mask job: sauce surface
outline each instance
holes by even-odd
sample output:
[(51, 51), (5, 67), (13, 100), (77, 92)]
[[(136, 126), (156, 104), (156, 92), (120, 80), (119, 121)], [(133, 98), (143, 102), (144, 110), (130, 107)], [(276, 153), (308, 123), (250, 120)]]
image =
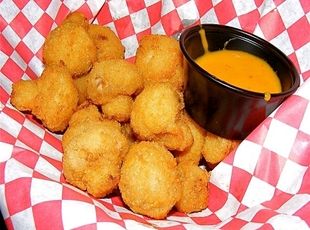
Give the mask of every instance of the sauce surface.
[(262, 59), (246, 52), (235, 50), (222, 50), (211, 52), (208, 49), (208, 43), (206, 38), (204, 29), (201, 26), (199, 33), (204, 51), (204, 54), (195, 60), (198, 65), (214, 76), (224, 81), (237, 87), (256, 92), (263, 93), (265, 94), (265, 100), (269, 101), (271, 96), (270, 93), (278, 93), (282, 91), (281, 87), (281, 83), (278, 77), (269, 64)]
[(206, 52), (195, 60), (201, 67), (214, 76), (228, 83), (241, 88), (251, 91), (263, 93), (277, 93), (281, 92), (281, 86), (280, 81), (278, 77), (269, 64), (262, 59), (251, 54), (246, 52), (235, 50), (221, 50), (217, 51), (211, 52)]

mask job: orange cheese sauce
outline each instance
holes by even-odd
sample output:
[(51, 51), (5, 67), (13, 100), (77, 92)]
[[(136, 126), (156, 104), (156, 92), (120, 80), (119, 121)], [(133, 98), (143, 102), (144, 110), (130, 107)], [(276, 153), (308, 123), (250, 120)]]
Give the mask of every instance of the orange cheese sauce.
[(269, 64), (262, 59), (251, 54), (246, 52), (234, 50), (221, 50), (217, 51), (211, 52), (206, 52), (195, 60), (198, 65), (214, 76), (228, 83), (241, 88), (251, 91), (263, 93), (277, 93), (281, 92), (281, 85), (280, 81), (278, 77)]
[(266, 101), (269, 101), (271, 97), (270, 93), (278, 93), (282, 91), (281, 87), (281, 83), (278, 77), (269, 64), (262, 59), (246, 52), (235, 50), (222, 50), (211, 52), (208, 49), (208, 43), (206, 38), (204, 29), (201, 26), (199, 33), (201, 40), (202, 46), (204, 50), (204, 54), (195, 60), (198, 65), (214, 76), (224, 81), (237, 87), (256, 92), (265, 93), (264, 97)]

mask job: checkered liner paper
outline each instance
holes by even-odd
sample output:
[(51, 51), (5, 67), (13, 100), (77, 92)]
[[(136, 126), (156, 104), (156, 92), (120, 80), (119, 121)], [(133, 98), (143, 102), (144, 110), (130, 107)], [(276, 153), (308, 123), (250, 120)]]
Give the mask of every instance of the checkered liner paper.
[[(144, 0), (111, 0), (106, 2), (97, 0), (81, 1), (58, 0), (48, 1), (17, 1), (1, 0), (0, 5), (0, 55), (1, 79), (0, 94), (1, 98), (0, 129), (0, 207), (8, 229), (146, 229), (150, 228), (175, 229), (308, 229), (310, 222), (310, 168), (310, 48), (310, 0), (249, 0), (245, 1), (229, 0)], [(10, 105), (10, 96), (12, 83), (20, 79), (36, 79), (43, 71), (42, 58), (42, 45), (47, 34), (58, 25), (70, 11), (78, 10), (85, 13), (91, 22), (109, 26), (116, 32), (126, 49), (126, 58), (133, 59), (140, 38), (145, 34), (155, 33), (159, 34), (176, 35), (186, 27), (201, 23), (224, 24), (243, 29), (266, 39), (283, 51), (292, 60), (300, 74), (303, 83), (296, 93), (289, 98), (243, 141), (238, 148), (213, 170), (210, 183), (210, 196), (208, 208), (200, 212), (187, 215), (173, 210), (165, 220), (154, 220), (131, 212), (117, 195), (102, 199), (95, 199), (65, 182), (62, 172), (62, 157), (61, 136), (50, 133), (30, 115), (22, 114)]]

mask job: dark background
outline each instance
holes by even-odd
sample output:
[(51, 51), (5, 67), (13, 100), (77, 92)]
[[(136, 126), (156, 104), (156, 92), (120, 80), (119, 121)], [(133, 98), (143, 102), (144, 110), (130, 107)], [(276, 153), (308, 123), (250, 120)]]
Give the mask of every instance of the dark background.
[(0, 210), (0, 228), (1, 230), (5, 230), (8, 228), (6, 228), (2, 215)]

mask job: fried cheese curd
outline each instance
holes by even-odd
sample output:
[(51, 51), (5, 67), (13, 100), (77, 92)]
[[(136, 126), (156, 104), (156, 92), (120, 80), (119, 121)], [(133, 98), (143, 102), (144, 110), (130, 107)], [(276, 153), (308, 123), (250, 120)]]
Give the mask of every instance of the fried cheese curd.
[(222, 161), (225, 157), (239, 145), (240, 141), (236, 140), (227, 139), (213, 134), (209, 132), (207, 132), (202, 150), (202, 154), (204, 158), (209, 164), (213, 165), (217, 164)]
[(107, 118), (116, 120), (120, 122), (127, 122), (129, 121), (133, 103), (133, 100), (131, 96), (129, 96), (119, 95), (101, 107), (102, 108), (103, 116)]
[(43, 61), (45, 65), (56, 64), (64, 64), (68, 69), (71, 74), (75, 77), (82, 75), (89, 71), (96, 60), (96, 47), (93, 41), (84, 27), (78, 23), (73, 20), (71, 22), (69, 21), (62, 24), (50, 32), (44, 43), (43, 48)]
[(80, 25), (85, 29), (88, 30), (89, 24), (88, 20), (84, 14), (80, 12), (74, 11), (76, 12), (72, 12), (66, 16), (65, 20), (61, 23), (64, 24), (69, 22), (70, 23), (74, 23)]
[(104, 197), (112, 192), (116, 189), (120, 178), (120, 172), (122, 161), (128, 150), (129, 146), (127, 139), (122, 133), (121, 126), (118, 122), (111, 120), (103, 119), (96, 106), (90, 105), (74, 113), (67, 129), (63, 136), (62, 144), (64, 152), (63, 159), (63, 170), (66, 181), (71, 184), (87, 192), (96, 198), (100, 198)]
[(190, 213), (200, 211), (207, 208), (208, 204), (209, 190), (208, 192), (209, 173), (205, 170), (196, 165), (195, 165), (190, 162), (183, 162), (179, 163), (177, 167), (181, 186), (181, 198), (177, 202), (175, 206), (179, 212)]
[(177, 170), (177, 164), (175, 159), (171, 153), (159, 143), (142, 141), (142, 142), (131, 145), (130, 149), (124, 160), (121, 170), (121, 176), (119, 186), (122, 198), (125, 203), (132, 211), (157, 219), (164, 219), (180, 198), (181, 193)]
[(187, 149), (192, 145), (193, 141), (193, 137), (190, 130), (189, 126), (184, 122), (181, 115), (179, 119), (178, 117), (175, 124), (175, 128), (169, 132), (160, 134), (155, 136), (153, 140), (163, 144), (166, 148), (170, 150), (174, 150), (183, 151)]
[(120, 95), (124, 95), (131, 96), (141, 91), (143, 84), (142, 78), (136, 66), (128, 61), (120, 59), (111, 60), (103, 61), (95, 63), (92, 69), (88, 75), (88, 79), (87, 92), (88, 98), (95, 104), (100, 105), (104, 105), (109, 102), (116, 97)]
[(71, 117), (69, 122), (69, 126), (73, 126), (78, 124), (81, 123), (86, 123), (91, 120), (101, 120), (102, 118), (102, 114), (101, 114), (96, 106), (88, 102), (86, 102), (78, 106), (77, 110)]
[(31, 112), (33, 108), (35, 103), (35, 99), (38, 94), (39, 90), (37, 86), (37, 81), (35, 80), (20, 80), (12, 84), (11, 103), (15, 108), (16, 108), (21, 111), (29, 111)]
[(165, 35), (145, 35), (140, 41), (137, 49), (135, 62), (141, 72), (144, 79), (144, 84), (145, 86), (160, 82), (162, 83), (167, 82), (171, 84), (178, 90), (182, 91), (184, 87), (185, 81), (185, 72), (183, 64), (183, 56), (179, 47), (178, 41), (174, 39)]
[(159, 142), (165, 145), (170, 150), (178, 150), (182, 151), (192, 144), (193, 140), (189, 127), (182, 120), (182, 111), (184, 107), (182, 95), (178, 92), (168, 83), (159, 83), (147, 86), (146, 86), (142, 92), (137, 96), (133, 104), (130, 120), (130, 124), (134, 132), (140, 140), (151, 140)]
[(45, 127), (54, 132), (60, 132), (65, 130), (72, 115), (76, 109), (78, 101), (78, 93), (74, 85), (71, 75), (65, 67), (61, 65), (50, 65), (45, 68), (41, 76), (35, 80), (21, 80), (13, 84), (11, 102), (18, 110), (25, 111), (29, 111), (41, 121)]
[(196, 165), (198, 165), (202, 157), (202, 150), (205, 140), (206, 131), (203, 129), (194, 121), (193, 122), (192, 118), (187, 114), (184, 115), (184, 120), (185, 122), (188, 126), (193, 137), (193, 144), (188, 148), (187, 148), (183, 151), (175, 151), (174, 154), (178, 163), (183, 162), (191, 162)]
[(124, 57), (125, 49), (120, 40), (117, 36), (113, 31), (113, 30), (108, 27), (92, 24), (90, 26), (89, 24), (88, 32), (90, 36), (93, 40), (95, 44), (97, 51), (97, 59), (99, 62), (101, 61), (113, 59), (124, 59)]

